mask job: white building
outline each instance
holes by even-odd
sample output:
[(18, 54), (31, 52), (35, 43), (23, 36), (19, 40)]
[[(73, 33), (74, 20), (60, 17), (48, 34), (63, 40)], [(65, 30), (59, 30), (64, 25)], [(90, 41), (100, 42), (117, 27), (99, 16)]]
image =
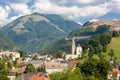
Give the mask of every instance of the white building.
[(76, 48), (76, 45), (74, 39), (72, 39), (72, 45), (71, 50), (72, 54), (65, 54), (64, 57), (65, 55), (65, 60), (72, 59), (80, 57), (82, 57), (82, 48), (79, 44)]
[(79, 57), (82, 57), (82, 48), (79, 44), (76, 49), (76, 55), (79, 55)]
[(68, 64), (67, 63), (63, 63), (55, 61), (46, 61), (45, 64), (45, 68), (47, 73), (50, 74), (56, 72), (61, 72), (65, 70), (66, 68), (67, 70)]
[(0, 56), (1, 58), (6, 57), (10, 57), (13, 61), (18, 58), (19, 60), (20, 58), (20, 53), (18, 52), (14, 52), (6, 51), (2, 51), (1, 53), (0, 51)]

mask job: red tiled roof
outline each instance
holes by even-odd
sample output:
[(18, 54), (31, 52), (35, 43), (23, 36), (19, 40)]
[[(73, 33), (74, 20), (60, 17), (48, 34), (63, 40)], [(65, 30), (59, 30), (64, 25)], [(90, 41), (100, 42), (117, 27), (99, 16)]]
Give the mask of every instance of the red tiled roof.
[(11, 72), (16, 73), (23, 73), (25, 70), (25, 68), (14, 68), (14, 70), (13, 68)]
[(33, 74), (30, 80), (49, 80), (49, 78), (44, 75), (46, 74)]
[(113, 78), (115, 78), (119, 75), (117, 74), (120, 74), (120, 70), (116, 69), (113, 69), (107, 73), (110, 75), (111, 74)]
[(75, 67), (76, 67), (77, 63), (81, 61), (78, 60), (72, 60), (74, 61), (70, 61), (70, 66)]
[(112, 73), (113, 77), (116, 77), (117, 75), (120, 71), (117, 69), (112, 69)]
[(17, 73), (21, 68), (16, 68), (11, 71), (12, 72)]
[(22, 60), (17, 60), (17, 62), (19, 65), (22, 64)]
[(47, 76), (43, 73), (38, 73), (40, 74), (34, 73), (26, 73), (28, 74), (23, 74), (17, 77), (16, 80), (23, 80), (21, 79), (28, 80), (50, 80), (48, 76)]

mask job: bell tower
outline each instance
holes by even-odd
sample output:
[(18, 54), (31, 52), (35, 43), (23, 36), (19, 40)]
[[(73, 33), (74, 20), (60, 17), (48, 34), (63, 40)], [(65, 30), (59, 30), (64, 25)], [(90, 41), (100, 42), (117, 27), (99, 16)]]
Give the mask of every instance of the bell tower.
[(75, 51), (76, 47), (74, 38), (72, 38), (72, 48), (71, 49), (72, 55), (75, 55)]

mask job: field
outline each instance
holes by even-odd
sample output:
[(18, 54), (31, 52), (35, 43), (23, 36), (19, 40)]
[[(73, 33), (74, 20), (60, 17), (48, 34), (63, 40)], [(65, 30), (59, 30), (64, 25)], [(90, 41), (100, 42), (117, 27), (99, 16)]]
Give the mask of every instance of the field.
[(117, 59), (117, 61), (120, 61), (120, 37), (116, 37), (118, 38), (112, 38), (112, 40), (110, 44), (108, 46), (108, 51), (110, 52), (111, 49), (115, 50), (114, 51), (115, 56)]
[[(105, 53), (101, 53), (104, 58), (108, 61), (110, 60), (110, 55), (109, 54), (112, 48), (114, 51), (114, 55), (116, 59), (116, 61), (119, 61), (120, 63), (120, 37), (116, 37), (118, 38), (112, 38), (112, 39), (111, 43), (107, 46), (107, 52)], [(98, 56), (94, 54), (93, 57), (97, 59), (100, 58)]]

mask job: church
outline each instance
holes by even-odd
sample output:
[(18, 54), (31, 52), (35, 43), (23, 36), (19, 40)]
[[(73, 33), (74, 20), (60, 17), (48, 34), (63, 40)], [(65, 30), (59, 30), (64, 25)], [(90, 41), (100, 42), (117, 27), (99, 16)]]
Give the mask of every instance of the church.
[(72, 59), (80, 57), (82, 57), (82, 47), (78, 44), (76, 48), (76, 44), (74, 38), (72, 39), (72, 43), (71, 52), (73, 54), (65, 54), (64, 57), (65, 55), (65, 60)]

